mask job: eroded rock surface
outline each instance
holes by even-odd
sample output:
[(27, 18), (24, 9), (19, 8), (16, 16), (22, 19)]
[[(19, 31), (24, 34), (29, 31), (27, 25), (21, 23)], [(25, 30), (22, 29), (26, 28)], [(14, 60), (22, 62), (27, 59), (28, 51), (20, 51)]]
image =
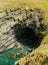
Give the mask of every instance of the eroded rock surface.
[[(25, 10), (27, 9), (23, 10), (19, 8), (17, 8), (13, 9), (7, 10), (0, 12), (0, 52), (2, 52), (9, 49), (14, 47), (15, 46), (19, 46), (20, 47), (19, 43), (18, 45), (17, 43), (19, 42), (15, 39), (14, 28), (16, 24), (18, 24), (22, 27), (20, 28), (23, 29), (27, 27), (31, 28), (35, 33), (35, 35), (37, 35), (41, 32), (40, 31), (45, 29), (45, 26), (43, 22), (41, 21), (43, 20), (42, 11), (39, 9), (33, 9)], [(19, 29), (17, 30), (19, 31)], [(18, 32), (18, 33), (19, 33), (20, 32)]]

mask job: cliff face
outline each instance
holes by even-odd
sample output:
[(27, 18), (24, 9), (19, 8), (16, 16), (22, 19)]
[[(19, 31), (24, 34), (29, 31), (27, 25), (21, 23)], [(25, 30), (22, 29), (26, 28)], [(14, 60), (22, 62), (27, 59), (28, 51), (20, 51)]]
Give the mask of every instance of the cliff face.
[[(18, 35), (16, 36), (16, 33), (18, 34), (17, 32), (19, 31), (17, 30), (17, 32), (16, 32), (16, 24), (19, 20), (15, 21), (16, 18), (18, 18), (18, 14), (17, 13), (20, 13), (22, 10), (18, 10), (16, 11), (16, 7), (22, 8), (21, 9), (25, 9), (25, 8), (28, 9), (28, 8), (32, 8), (33, 7), (33, 8), (39, 8), (42, 9), (44, 11), (43, 16), (44, 16), (44, 20), (43, 20), (45, 23), (48, 23), (48, 0), (0, 0), (0, 10), (1, 12), (0, 12), (0, 65), (14, 65), (14, 62), (15, 62), (15, 65), (48, 65), (48, 31), (47, 30), (48, 30), (48, 27), (47, 30), (45, 32), (41, 32), (41, 34), (43, 33), (43, 34), (46, 34), (46, 36), (45, 37), (43, 36), (44, 38), (42, 38), (42, 36), (40, 35), (38, 36), (35, 35), (34, 31), (30, 29), (31, 27), (29, 26), (30, 28), (28, 28), (26, 27), (26, 28), (23, 27), (23, 25), (21, 26), (20, 24), (19, 27), (17, 26), (20, 31), (20, 26), (22, 30), (22, 27), (23, 27), (23, 29), (22, 32), (24, 32), (23, 34), (25, 34), (25, 39), (24, 39), (24, 35), (20, 38), (20, 35), (19, 35), (19, 38), (18, 38)], [(25, 42), (27, 42), (28, 43), (29, 40), (29, 44), (27, 48), (26, 47), (27, 46)], [(24, 54), (27, 55), (26, 57), (23, 58), (21, 58), (22, 56), (24, 56)], [(31, 52), (31, 53), (28, 54), (29, 51), (34, 50), (34, 51)], [(25, 46), (21, 44), (20, 44), (20, 42), (24, 44), (25, 43)], [(40, 31), (37, 30), (34, 30), (40, 33)], [(38, 47), (35, 51), (34, 48)], [(20, 15), (19, 18), (23, 18)], [(34, 47), (32, 49), (28, 47)], [(20, 56), (17, 56), (18, 54), (21, 55), (21, 57)], [(15, 12), (13, 11), (15, 7)], [(36, 46), (36, 43), (39, 44)], [(27, 20), (29, 22), (29, 21), (31, 22), (30, 20)], [(40, 40), (36, 42), (36, 40)], [(17, 37), (17, 40), (16, 40), (16, 37)], [(19, 50), (22, 50), (22, 51), (19, 51)], [(21, 58), (20, 61), (19, 58)], [(17, 62), (18, 59), (19, 61)], [(26, 31), (25, 33), (24, 31)], [(39, 34), (37, 33), (37, 35)], [(20, 39), (19, 41), (18, 39)], [(23, 40), (25, 40), (25, 42)], [(36, 43), (34, 43), (35, 41)], [(18, 48), (17, 50), (16, 48)], [(3, 52), (2, 54), (1, 52)], [(4, 10), (6, 10), (4, 11)], [(16, 16), (17, 15), (17, 17)], [(15, 28), (13, 29), (13, 28)], [(41, 42), (41, 41), (43, 41)], [(39, 46), (39, 45), (41, 45)], [(23, 47), (21, 48), (21, 47)], [(9, 49), (11, 49), (9, 50)], [(11, 57), (9, 58), (9, 57)], [(6, 9), (7, 9), (7, 10)], [(8, 9), (9, 9), (9, 10)], [(9, 15), (9, 16), (8, 15)], [(37, 19), (38, 19), (38, 18)], [(18, 25), (18, 24), (17, 25)], [(27, 30), (26, 30), (27, 29)], [(30, 31), (30, 32), (29, 31)], [(15, 33), (14, 33), (15, 32)], [(28, 33), (29, 32), (29, 33)], [(22, 34), (22, 33), (21, 33)], [(33, 33), (33, 34), (32, 33)], [(47, 34), (46, 33), (47, 33)], [(41, 37), (40, 37), (41, 36)], [(23, 37), (23, 38), (22, 38)], [(26, 38), (27, 38), (27, 39)], [(34, 38), (34, 39), (33, 39)], [(26, 39), (26, 40), (25, 39)], [(17, 41), (18, 40), (18, 41)], [(24, 43), (23, 42), (24, 42)], [(32, 42), (33, 42), (33, 43)], [(13, 48), (14, 47), (14, 48)], [(12, 48), (12, 49), (11, 48)], [(28, 48), (29, 48), (29, 49)], [(7, 50), (7, 51), (6, 51)], [(17, 54), (17, 55), (16, 55)], [(28, 55), (27, 54), (28, 54)], [(11, 58), (11, 59), (10, 59)], [(12, 59), (13, 58), (13, 59)], [(16, 62), (15, 61), (16, 61)]]
[[(31, 40), (29, 39), (33, 39), (34, 40), (33, 43), (35, 41), (37, 40), (33, 38), (37, 37), (38, 39), (38, 35), (40, 32), (41, 31), (45, 29), (45, 26), (43, 22), (41, 21), (43, 20), (42, 11), (39, 9), (30, 9), (26, 10), (28, 9), (23, 10), (20, 8), (16, 8), (14, 9), (6, 10), (2, 12), (0, 12), (0, 52), (2, 52), (9, 49), (14, 47), (15, 46), (19, 46), (17, 43), (18, 40), (20, 43), (20, 39), (22, 43), (22, 41), (24, 42), (25, 40), (26, 43), (26, 39), (27, 41), (28, 39), (30, 44), (30, 41), (33, 42)], [(24, 41), (23, 41), (23, 40), (24, 40)]]
[(20, 59), (19, 61), (15, 62), (15, 65), (48, 65), (48, 35), (46, 35), (42, 41), (41, 44), (37, 49), (30, 53), (26, 56), (25, 57)]
[[(46, 36), (43, 40), (44, 35), (43, 37), (42, 30), (43, 32), (46, 28), (46, 26), (43, 22), (43, 20), (42, 11), (39, 9), (26, 9), (22, 10), (21, 8), (16, 8), (14, 9), (6, 10), (2, 12), (0, 12), (0, 54), (1, 52), (5, 52), (5, 51), (10, 49), (14, 47), (17, 48), (19, 49), (17, 50), (23, 50), (21, 49), (25, 50), (23, 49), (27, 47), (32, 49), (28, 51), (26, 49), (27, 53), (25, 53), (21, 52), (26, 55), (28, 56), (24, 56), (26, 57), (20, 59), (20, 60), (15, 63), (15, 65), (33, 65), (31, 64), (36, 65), (41, 64), (39, 65), (43, 64), (47, 64), (48, 60), (48, 51), (47, 53), (48, 46), (47, 48), (48, 44), (47, 45), (48, 41), (48, 36)], [(14, 53), (10, 56), (13, 58), (17, 57), (16, 56), (16, 52), (14, 55)], [(38, 48), (32, 52), (28, 54), (28, 52), (34, 49), (36, 48)], [(45, 42), (44, 40), (45, 38)], [(47, 62), (46, 60), (47, 58)], [(47, 33), (48, 35), (48, 32)]]

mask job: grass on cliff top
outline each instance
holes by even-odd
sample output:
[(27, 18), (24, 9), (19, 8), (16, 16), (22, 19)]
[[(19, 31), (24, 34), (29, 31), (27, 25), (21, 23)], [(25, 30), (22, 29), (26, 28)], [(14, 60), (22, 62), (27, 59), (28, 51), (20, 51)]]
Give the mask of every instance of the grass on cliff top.
[[(32, 8), (32, 7), (35, 8), (39, 8), (43, 10), (44, 12), (44, 17), (45, 19), (44, 20), (47, 24), (48, 22), (48, 0), (0, 0), (0, 12), (2, 10), (14, 8), (18, 7), (25, 8), (28, 6)], [(25, 4), (26, 4), (26, 5), (25, 6)]]

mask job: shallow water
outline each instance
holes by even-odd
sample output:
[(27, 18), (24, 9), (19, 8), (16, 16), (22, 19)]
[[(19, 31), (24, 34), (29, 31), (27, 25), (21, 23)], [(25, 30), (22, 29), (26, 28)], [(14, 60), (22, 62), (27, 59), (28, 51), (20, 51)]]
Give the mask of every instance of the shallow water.
[[(15, 46), (14, 48), (4, 52), (0, 54), (0, 65), (14, 65), (15, 61), (19, 60), (21, 58), (21, 54), (26, 55), (28, 52), (29, 51), (32, 49), (27, 47), (26, 48), (22, 50), (18, 50)], [(10, 58), (10, 55), (13, 53), (17, 53), (17, 56), (14, 58)]]

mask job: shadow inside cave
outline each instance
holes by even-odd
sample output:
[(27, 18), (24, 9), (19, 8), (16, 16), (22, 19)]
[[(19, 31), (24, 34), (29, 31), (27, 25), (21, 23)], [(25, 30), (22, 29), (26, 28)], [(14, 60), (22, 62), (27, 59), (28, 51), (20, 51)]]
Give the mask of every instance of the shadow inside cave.
[(42, 40), (44, 36), (44, 35), (41, 34), (35, 35), (35, 33), (32, 29), (28, 27), (24, 27), (24, 29), (20, 24), (16, 24), (13, 28), (14, 28), (14, 32), (16, 40), (21, 43), (21, 44), (26, 45), (32, 48), (36, 48), (40, 45)]

